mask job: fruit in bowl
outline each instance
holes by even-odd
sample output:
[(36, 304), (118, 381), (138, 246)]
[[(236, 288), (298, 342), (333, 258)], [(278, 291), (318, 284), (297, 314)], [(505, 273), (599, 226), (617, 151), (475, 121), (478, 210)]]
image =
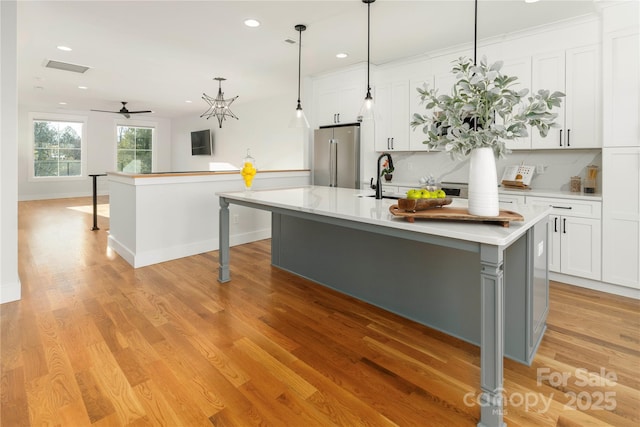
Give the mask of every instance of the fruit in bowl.
[(447, 197), (443, 190), (414, 189), (409, 189), (406, 194), (406, 198), (402, 198), (398, 200), (398, 208), (408, 212), (412, 212), (434, 208), (452, 203), (452, 199)]

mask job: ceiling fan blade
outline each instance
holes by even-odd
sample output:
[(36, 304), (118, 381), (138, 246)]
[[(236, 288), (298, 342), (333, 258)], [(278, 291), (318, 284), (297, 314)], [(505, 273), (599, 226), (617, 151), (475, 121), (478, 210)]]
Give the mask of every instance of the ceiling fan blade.
[(98, 112), (113, 113), (118, 114), (121, 112), (117, 111), (103, 110), (101, 110), (91, 109), (90, 111)]
[(128, 111), (129, 114), (133, 114), (146, 113), (152, 113), (154, 112), (150, 110), (147, 110), (143, 111)]

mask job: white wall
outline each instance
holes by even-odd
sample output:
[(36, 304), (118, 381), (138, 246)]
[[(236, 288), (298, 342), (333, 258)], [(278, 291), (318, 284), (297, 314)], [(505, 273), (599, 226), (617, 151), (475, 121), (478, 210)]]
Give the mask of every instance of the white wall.
[[(114, 114), (59, 109), (55, 111), (48, 111), (44, 112), (26, 105), (20, 105), (18, 113), (18, 200), (46, 199), (87, 196), (92, 194), (92, 181), (88, 174), (98, 174), (116, 170), (116, 125), (121, 124), (148, 126), (156, 128), (156, 146), (154, 150), (154, 171), (169, 171), (171, 164), (171, 123), (169, 119), (155, 117), (151, 115), (144, 117), (127, 119)], [(28, 113), (42, 113), (65, 114), (87, 117), (86, 147), (87, 169), (83, 177), (71, 180), (59, 179), (33, 180), (30, 176), (30, 137), (31, 127)], [(98, 177), (98, 194), (108, 194), (108, 183), (105, 177)]]
[(18, 300), (21, 296), (21, 286), (18, 274), (17, 233), (17, 167), (16, 163), (17, 153), (17, 46), (17, 10), (15, 1), (0, 1), (0, 303)]
[[(216, 118), (205, 119), (198, 116), (189, 116), (173, 120), (172, 127), (171, 170), (178, 171), (209, 170), (209, 162), (227, 162), (239, 167), (248, 149), (256, 161), (256, 165), (259, 170), (300, 169), (307, 168), (308, 133), (304, 130), (288, 127), (295, 110), (296, 93), (292, 92), (277, 97), (244, 104), (233, 104), (231, 109), (238, 118), (224, 120), (220, 129)], [(190, 132), (211, 128), (213, 136), (213, 154), (209, 156), (191, 156)], [(203, 101), (203, 112), (207, 108)]]

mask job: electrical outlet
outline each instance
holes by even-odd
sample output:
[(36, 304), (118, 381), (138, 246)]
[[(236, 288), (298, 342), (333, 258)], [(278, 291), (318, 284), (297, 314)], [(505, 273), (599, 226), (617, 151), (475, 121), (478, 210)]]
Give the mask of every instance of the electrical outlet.
[(239, 222), (239, 216), (238, 214), (234, 214), (232, 218), (233, 220), (233, 224), (238, 224)]
[(536, 165), (536, 173), (539, 174), (544, 174), (546, 172), (547, 166), (540, 164), (538, 165)]

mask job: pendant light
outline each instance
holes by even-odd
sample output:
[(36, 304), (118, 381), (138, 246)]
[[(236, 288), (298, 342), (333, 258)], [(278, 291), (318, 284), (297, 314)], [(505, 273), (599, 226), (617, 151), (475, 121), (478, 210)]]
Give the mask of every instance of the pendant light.
[(376, 0), (362, 0), (363, 3), (367, 4), (367, 90), (365, 98), (358, 117), (359, 121), (368, 120), (374, 120), (374, 105), (373, 98), (371, 94), (370, 79), (370, 5)]
[(301, 87), (301, 37), (302, 31), (306, 31), (306, 26), (301, 24), (294, 26), (295, 30), (299, 32), (299, 41), (298, 64), (298, 92), (297, 105), (294, 116), (291, 121), (289, 127), (302, 128), (309, 128), (309, 124), (301, 105), (300, 95)]
[(224, 99), (224, 95), (221, 89), (221, 82), (227, 79), (220, 77), (213, 78), (219, 82), (219, 90), (215, 99), (203, 93), (202, 99), (206, 101), (209, 105), (208, 110), (200, 116), (208, 119), (215, 116), (218, 120), (220, 129), (222, 127), (222, 121), (229, 117), (237, 119), (239, 118), (229, 109), (230, 105), (239, 97), (237, 96), (230, 99)]

